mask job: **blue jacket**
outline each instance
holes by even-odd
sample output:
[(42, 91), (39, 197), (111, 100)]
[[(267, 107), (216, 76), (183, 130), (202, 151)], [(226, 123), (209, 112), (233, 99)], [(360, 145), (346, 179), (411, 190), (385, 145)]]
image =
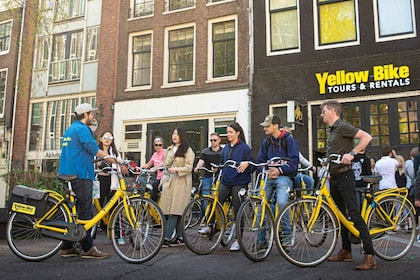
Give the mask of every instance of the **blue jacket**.
[(89, 127), (80, 121), (76, 119), (63, 135), (62, 148), (59, 166), (58, 173), (68, 175), (77, 174), (81, 180), (82, 179), (94, 180), (95, 177), (93, 160), (99, 149), (97, 144)]
[[(253, 158), (250, 147), (244, 142), (239, 140), (232, 148), (230, 144), (226, 144), (223, 150), (222, 163), (226, 162), (228, 160), (234, 160), (238, 164), (242, 161), (253, 161)], [(251, 180), (251, 174), (255, 169), (251, 164), (245, 171), (244, 173), (238, 173), (237, 170), (231, 167), (227, 166), (224, 167), (223, 170), (221, 183), (227, 185), (244, 185), (248, 184)]]
[[(282, 169), (284, 175), (288, 175), (294, 177), (297, 171), (298, 166), (299, 162), (299, 150), (298, 145), (295, 139), (287, 131), (283, 131), (279, 138), (275, 138), (272, 136), (264, 139), (260, 147), (257, 158), (257, 163), (262, 163), (274, 157), (285, 157), (290, 159), (287, 165), (281, 166), (281, 171)], [(286, 137), (286, 149), (283, 148), (281, 144), (281, 138)], [(266, 144), (268, 140), (270, 143)]]

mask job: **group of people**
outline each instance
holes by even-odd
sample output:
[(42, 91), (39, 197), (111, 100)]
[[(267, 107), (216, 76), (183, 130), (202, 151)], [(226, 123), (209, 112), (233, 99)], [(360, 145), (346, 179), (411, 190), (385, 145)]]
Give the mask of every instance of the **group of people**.
[[(170, 144), (165, 150), (163, 137), (156, 137), (153, 142), (155, 150), (150, 160), (141, 168), (155, 168), (157, 172), (157, 179), (153, 184), (152, 199), (156, 201), (160, 196), (160, 206), (167, 219), (167, 226), (164, 247), (184, 244), (181, 231), (181, 216), (191, 197), (192, 179), (192, 171), (199, 172), (201, 166), (205, 166), (208, 170), (212, 169), (211, 163), (221, 163), (232, 160), (238, 163), (236, 168), (225, 167), (219, 191), (219, 201), (224, 201), (231, 195), (235, 216), (238, 212), (241, 202), (238, 192), (241, 188), (247, 188), (255, 169), (248, 161), (265, 162), (274, 157), (285, 157), (289, 159), (286, 165), (278, 167), (269, 167), (266, 188), (267, 199), (274, 195), (279, 208), (283, 208), (288, 202), (288, 191), (293, 187), (299, 163), (305, 166), (312, 166), (299, 152), (298, 143), (287, 128), (281, 127), (281, 121), (278, 115), (270, 114), (260, 123), (266, 135), (260, 146), (255, 160), (245, 138), (244, 131), (238, 122), (229, 123), (226, 129), (227, 144), (221, 148), (221, 136), (217, 133), (210, 133), (210, 146), (202, 151), (199, 160), (194, 168), (195, 155), (189, 143), (186, 131), (183, 127), (178, 127), (173, 130)], [(365, 255), (361, 264), (354, 268), (360, 270), (368, 270), (376, 268), (372, 242), (368, 229), (360, 214), (356, 188), (363, 172), (371, 172), (370, 161), (364, 154), (365, 149), (372, 139), (370, 134), (343, 121), (340, 117), (342, 110), (341, 104), (335, 100), (326, 100), (321, 106), (321, 117), (330, 127), (327, 150), (327, 154), (342, 154), (342, 164), (331, 164), (329, 181), (331, 194), (340, 211), (348, 213), (355, 226), (359, 230)], [(79, 219), (92, 219), (92, 182), (95, 178), (92, 161), (94, 157), (114, 156), (121, 162), (121, 156), (116, 148), (112, 131), (104, 131), (97, 145), (89, 126), (93, 120), (95, 109), (90, 104), (84, 103), (77, 106), (75, 112), (75, 121), (65, 132), (59, 168), (59, 174), (76, 174), (80, 177), (72, 185), (77, 196)], [(375, 164), (374, 172), (383, 175), (384, 166), (400, 167), (407, 179), (406, 186), (411, 186), (420, 161), (417, 149), (412, 151), (413, 169), (409, 171), (409, 164), (403, 165), (401, 161), (394, 162), (392, 157), (397, 157), (393, 149)], [(98, 177), (101, 183), (101, 202), (105, 203), (111, 196), (114, 189), (118, 188), (118, 182), (112, 175), (100, 173)], [(342, 248), (337, 255), (330, 257), (329, 261), (352, 261), (351, 245), (347, 230), (344, 226), (341, 234), (342, 240)], [(109, 254), (101, 253), (94, 245), (89, 233), (82, 243), (83, 258), (106, 258)], [(210, 194), (213, 173), (205, 171), (203, 180), (202, 189), (203, 194)], [(78, 252), (71, 243), (66, 243), (62, 249), (62, 257), (76, 256)], [(311, 188), (315, 182), (308, 175), (304, 182)], [(229, 250), (236, 251), (240, 249), (236, 239)], [(262, 236), (257, 245), (262, 249), (266, 244)], [(397, 172), (400, 170), (394, 169), (393, 178), (396, 185)], [(383, 187), (395, 184), (383, 181)], [(414, 159), (418, 156), (417, 167)], [(388, 180), (384, 174), (382, 180)], [(212, 172), (218, 172), (214, 167)], [(109, 164), (112, 169), (112, 161)]]

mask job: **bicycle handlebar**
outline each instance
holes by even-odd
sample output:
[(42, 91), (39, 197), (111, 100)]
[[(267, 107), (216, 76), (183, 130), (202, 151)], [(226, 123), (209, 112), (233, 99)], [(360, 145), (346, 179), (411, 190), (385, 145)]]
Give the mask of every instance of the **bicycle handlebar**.
[(302, 172), (309, 171), (313, 169), (313, 166), (309, 166), (305, 168), (299, 168), (298, 167), (297, 172)]
[(341, 164), (341, 161), (342, 155), (338, 154), (330, 154), (328, 158), (318, 158), (318, 160), (321, 164), (324, 163), (328, 162), (329, 161), (337, 164)]
[(204, 167), (197, 168), (200, 170), (204, 170), (208, 172), (213, 173), (213, 171), (203, 166)]
[(237, 162), (233, 160), (227, 160), (226, 162), (219, 164), (211, 163), (212, 166), (216, 168), (222, 168), (226, 166), (232, 167), (233, 168), (237, 168)]
[(262, 167), (266, 166), (273, 167), (277, 167), (287, 165), (287, 162), (290, 161), (290, 158), (282, 157), (274, 157), (262, 163), (257, 163), (250, 161), (248, 163), (256, 167)]

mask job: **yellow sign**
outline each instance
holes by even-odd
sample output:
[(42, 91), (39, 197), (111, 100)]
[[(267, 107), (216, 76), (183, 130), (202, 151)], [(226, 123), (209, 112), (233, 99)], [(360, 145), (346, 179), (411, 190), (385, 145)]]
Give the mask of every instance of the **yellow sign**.
[(394, 66), (392, 63), (387, 65), (381, 65), (373, 66), (372, 71), (368, 70), (362, 70), (353, 72), (344, 70), (338, 70), (333, 73), (326, 72), (320, 73), (314, 73), (319, 86), (319, 94), (331, 94), (347, 92), (353, 92), (357, 90), (368, 90), (404, 86), (410, 85), (410, 71), (409, 66), (404, 65), (402, 66)]
[(30, 215), (34, 215), (36, 210), (36, 207), (31, 205), (23, 204), (24, 203), (13, 202), (11, 210), (13, 211)]

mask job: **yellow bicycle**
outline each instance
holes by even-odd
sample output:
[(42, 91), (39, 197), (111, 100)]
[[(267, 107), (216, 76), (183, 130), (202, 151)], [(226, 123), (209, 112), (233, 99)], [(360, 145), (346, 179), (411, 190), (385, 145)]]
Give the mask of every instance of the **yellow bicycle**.
[[(78, 243), (85, 238), (87, 231), (95, 225), (106, 215), (111, 211), (107, 231), (115, 251), (119, 257), (130, 263), (142, 263), (151, 259), (158, 253), (162, 246), (165, 234), (165, 219), (163, 213), (156, 203), (139, 195), (132, 195), (127, 189), (120, 165), (114, 157), (117, 168), (117, 173), (120, 183), (120, 187), (102, 209), (90, 220), (79, 220), (75, 202), (77, 198), (72, 189), (71, 181), (78, 179), (78, 175), (61, 175), (57, 177), (65, 183), (67, 193), (66, 198), (54, 191), (44, 191), (46, 202), (45, 207), (40, 215), (24, 210), (34, 207), (29, 199), (12, 202), (11, 214), (7, 226), (6, 236), (8, 244), (14, 254), (25, 260), (32, 261), (40, 261), (55, 255), (61, 248), (64, 241)], [(17, 193), (25, 198), (29, 196), (24, 194), (31, 188), (15, 186)]]
[[(296, 265), (303, 267), (315, 266), (326, 260), (334, 250), (341, 226), (345, 226), (351, 234), (350, 239), (353, 243), (360, 237), (358, 231), (354, 226), (353, 222), (347, 219), (347, 215), (339, 210), (332, 198), (326, 184), (329, 172), (330, 162), (341, 163), (341, 155), (333, 154), (326, 160), (327, 168), (322, 177), (320, 188), (317, 192), (317, 196), (304, 196), (300, 199), (290, 202), (281, 212), (275, 223), (275, 239), (277, 247), (286, 260)], [(411, 248), (415, 239), (416, 230), (415, 215), (415, 209), (407, 198), (408, 192), (406, 188), (397, 188), (374, 192), (369, 184), (380, 181), (377, 175), (363, 179), (369, 183), (368, 189), (364, 194), (361, 216), (367, 225), (372, 238), (375, 254), (385, 260), (397, 260), (404, 256)]]
[(181, 221), (183, 238), (186, 245), (190, 250), (197, 254), (208, 254), (214, 251), (221, 244), (226, 247), (233, 238), (235, 230), (234, 215), (233, 208), (229, 200), (222, 204), (218, 199), (218, 192), (222, 175), (222, 170), (224, 166), (230, 166), (236, 169), (235, 162), (234, 160), (229, 160), (220, 165), (212, 164), (212, 166), (221, 170), (213, 181), (211, 195), (202, 195), (193, 199), (186, 207), (183, 213)]

